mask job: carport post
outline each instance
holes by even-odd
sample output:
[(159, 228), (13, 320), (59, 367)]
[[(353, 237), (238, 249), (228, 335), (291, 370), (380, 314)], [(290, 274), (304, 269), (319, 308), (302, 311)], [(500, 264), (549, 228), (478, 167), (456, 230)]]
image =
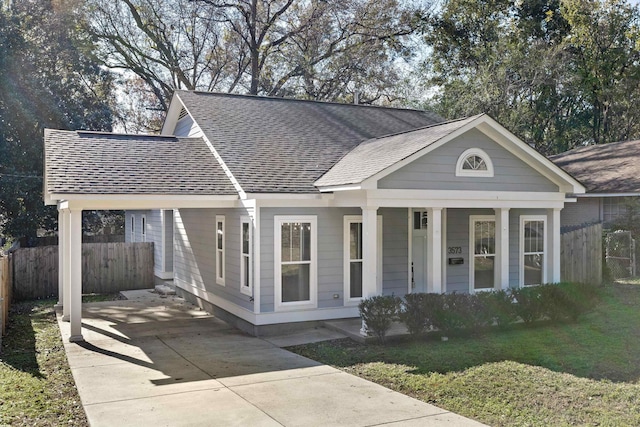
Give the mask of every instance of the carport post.
[(70, 212), (69, 234), (70, 240), (69, 244), (70, 252), (70, 280), (71, 284), (70, 288), (70, 320), (71, 324), (69, 342), (73, 342), (84, 341), (81, 330), (82, 294), (82, 210), (76, 209), (72, 209)]
[(70, 210), (65, 208), (66, 209), (61, 209), (63, 222), (59, 224), (59, 240), (61, 244), (60, 250), (62, 251), (62, 259), (60, 267), (63, 274), (62, 276), (63, 290), (63, 315), (62, 320), (68, 322), (70, 321), (70, 254)]
[(58, 309), (64, 307), (64, 271), (65, 267), (64, 260), (64, 244), (63, 231), (64, 215), (64, 211), (58, 207), (58, 301), (54, 308)]

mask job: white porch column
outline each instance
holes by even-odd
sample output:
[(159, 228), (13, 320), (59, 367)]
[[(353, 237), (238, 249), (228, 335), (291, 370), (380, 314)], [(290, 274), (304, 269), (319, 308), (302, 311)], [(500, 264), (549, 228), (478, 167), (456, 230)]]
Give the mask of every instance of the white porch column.
[(75, 209), (70, 211), (69, 232), (69, 236), (70, 240), (69, 244), (70, 266), (70, 314), (71, 330), (69, 340), (71, 342), (83, 341), (81, 329), (82, 291), (82, 210)]
[(64, 266), (64, 241), (63, 234), (64, 216), (64, 212), (59, 206), (58, 211), (58, 301), (55, 307), (57, 309), (62, 308), (64, 304)]
[(367, 207), (362, 207), (362, 224), (363, 268), (363, 297), (366, 298), (382, 294), (381, 286), (378, 285), (377, 274), (378, 269), (377, 266), (377, 207)]
[[(371, 207), (367, 206), (362, 208), (362, 249), (363, 253), (362, 270), (362, 294), (363, 298), (368, 298), (373, 296), (382, 295), (382, 291), (381, 286), (378, 286), (377, 273), (377, 207)], [(367, 335), (365, 323), (363, 319), (360, 333), (365, 336)]]
[(496, 253), (495, 266), (494, 285), (495, 289), (501, 289), (505, 290), (509, 288), (509, 208), (500, 208), (494, 209), (495, 213), (495, 249)]
[(62, 209), (62, 223), (58, 225), (62, 233), (59, 237), (59, 242), (62, 246), (58, 249), (62, 251), (62, 263), (61, 268), (63, 275), (62, 274), (63, 292), (63, 315), (62, 320), (68, 322), (70, 319), (70, 311), (71, 279), (70, 242), (70, 211), (67, 209)]
[(427, 253), (427, 292), (432, 293), (442, 293), (442, 208), (428, 208)]
[(560, 208), (554, 208), (552, 209), (547, 209), (547, 258), (547, 272), (546, 281), (549, 283), (555, 283), (560, 282), (561, 278), (560, 255), (561, 250), (560, 237)]

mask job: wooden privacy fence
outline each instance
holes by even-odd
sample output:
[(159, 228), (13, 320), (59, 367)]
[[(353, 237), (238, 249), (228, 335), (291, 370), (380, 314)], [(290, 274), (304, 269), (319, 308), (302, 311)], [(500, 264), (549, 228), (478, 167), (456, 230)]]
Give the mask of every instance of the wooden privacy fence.
[[(122, 290), (152, 288), (154, 281), (154, 275), (153, 268), (154, 264), (153, 243), (89, 243), (82, 245), (82, 285), (83, 293), (114, 293)], [(11, 254), (13, 269), (13, 296), (15, 300), (22, 300), (40, 298), (54, 297), (58, 295), (58, 245), (32, 248), (21, 248)]]
[(561, 236), (561, 280), (571, 282), (597, 283), (598, 284), (602, 282), (602, 277), (603, 255), (602, 251), (603, 245), (603, 235), (602, 224), (596, 224), (564, 233)]
[(9, 258), (5, 256), (0, 256), (0, 345), (1, 343), (1, 336), (6, 335), (6, 330), (8, 322), (9, 310), (12, 297), (12, 279)]

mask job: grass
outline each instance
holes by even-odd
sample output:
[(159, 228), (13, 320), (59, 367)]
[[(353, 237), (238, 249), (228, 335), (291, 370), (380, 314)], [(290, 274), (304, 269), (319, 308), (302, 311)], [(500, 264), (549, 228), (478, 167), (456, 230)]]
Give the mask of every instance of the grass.
[[(2, 341), (2, 351), (0, 355), (0, 425), (27, 426), (84, 426), (88, 424), (67, 360), (53, 308), (55, 300), (41, 300), (12, 304), (8, 326), (7, 335)], [(83, 302), (95, 302), (115, 299), (115, 295), (91, 295), (83, 298)]]
[(526, 325), (518, 325), (506, 330), (465, 337), (452, 337), (446, 342), (431, 339), (386, 345), (360, 345), (348, 339), (293, 347), (289, 350), (341, 369), (429, 403), (494, 426), (601, 425), (640, 425), (640, 281), (605, 286), (601, 304), (576, 323)]

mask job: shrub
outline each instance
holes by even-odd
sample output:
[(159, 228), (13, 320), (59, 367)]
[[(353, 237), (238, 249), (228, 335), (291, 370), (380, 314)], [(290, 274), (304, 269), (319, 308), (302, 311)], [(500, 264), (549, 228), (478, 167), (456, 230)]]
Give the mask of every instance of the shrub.
[(511, 290), (510, 293), (515, 301), (514, 308), (514, 312), (523, 322), (528, 323), (538, 320), (543, 316), (543, 307), (544, 303), (541, 296), (540, 286), (530, 286)]
[(433, 320), (433, 326), (438, 329), (446, 333), (456, 329), (469, 329), (475, 326), (474, 306), (475, 302), (474, 295), (455, 293), (442, 294), (440, 299), (441, 303), (434, 309)]
[(433, 321), (433, 315), (435, 310), (440, 303), (440, 294), (416, 293), (405, 295), (403, 309), (400, 314), (400, 319), (405, 325), (410, 334), (414, 336), (421, 335), (432, 327)]
[(503, 290), (496, 290), (496, 291), (476, 293), (476, 297), (480, 302), (482, 309), (481, 315), (483, 316), (479, 321), (486, 325), (490, 326), (494, 324), (499, 327), (503, 327), (517, 320), (517, 316), (514, 311), (513, 297), (510, 292)]
[(386, 334), (394, 321), (398, 319), (401, 303), (401, 299), (396, 296), (375, 296), (363, 300), (359, 305), (359, 309), (362, 320), (365, 322), (367, 333), (369, 335), (375, 335), (381, 343), (384, 343)]
[(586, 283), (570, 283), (565, 282), (546, 286), (552, 287), (556, 290), (549, 296), (549, 301), (554, 312), (547, 313), (548, 317), (554, 320), (562, 318), (568, 318), (571, 320), (576, 321), (579, 317), (593, 308), (599, 299), (601, 294), (601, 288), (597, 285)]

